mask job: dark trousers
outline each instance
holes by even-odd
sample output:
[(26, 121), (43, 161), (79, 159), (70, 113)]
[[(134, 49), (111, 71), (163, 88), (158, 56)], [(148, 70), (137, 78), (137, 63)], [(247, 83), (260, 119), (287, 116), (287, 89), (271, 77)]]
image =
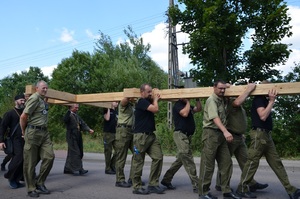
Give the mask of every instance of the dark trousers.
[(11, 160), (8, 166), (8, 170), (7, 173), (3, 174), (5, 175), (3, 176), (11, 181), (16, 181), (18, 182), (23, 176), (23, 152), (24, 142), (23, 138), (19, 137), (18, 138), (14, 138), (13, 143), (14, 153), (11, 157)]
[(64, 169), (66, 171), (74, 172), (82, 170), (83, 168), (82, 160), (83, 156), (83, 146), (82, 135), (80, 131), (77, 130), (67, 131), (67, 137), (68, 149), (66, 161)]

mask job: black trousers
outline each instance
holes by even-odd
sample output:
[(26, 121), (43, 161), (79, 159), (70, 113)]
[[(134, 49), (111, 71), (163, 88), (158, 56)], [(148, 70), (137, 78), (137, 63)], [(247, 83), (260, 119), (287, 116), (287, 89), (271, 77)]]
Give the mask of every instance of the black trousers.
[(20, 136), (13, 138), (13, 143), (14, 153), (12, 156), (12, 158), (8, 166), (8, 170), (4, 175), (4, 177), (11, 181), (16, 181), (18, 182), (23, 176), (23, 157), (24, 139)]

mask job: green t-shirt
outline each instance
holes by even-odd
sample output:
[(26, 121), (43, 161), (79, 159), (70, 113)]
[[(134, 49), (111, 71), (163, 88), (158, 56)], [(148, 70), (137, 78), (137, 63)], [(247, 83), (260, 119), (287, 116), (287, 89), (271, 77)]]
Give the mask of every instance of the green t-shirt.
[(246, 113), (243, 107), (241, 106), (237, 107), (233, 107), (232, 104), (235, 99), (230, 98), (227, 108), (227, 123), (226, 128), (230, 131), (228, 132), (232, 131), (232, 133), (243, 134), (246, 132), (247, 126), (247, 120)]
[(24, 111), (23, 112), (23, 113), (28, 114), (28, 119), (27, 124), (30, 125), (43, 127), (47, 127), (48, 117), (48, 104), (44, 101), (43, 97), (36, 92), (32, 95), (30, 97), (26, 102)]
[(129, 102), (126, 106), (122, 106), (120, 103), (118, 110), (119, 110), (118, 115), (118, 124), (122, 124), (130, 126), (134, 125), (133, 124), (134, 112), (134, 108), (132, 104), (130, 103)]
[(226, 126), (227, 122), (226, 117), (226, 111), (224, 101), (224, 99), (219, 97), (214, 93), (207, 99), (207, 100), (205, 104), (203, 118), (203, 128), (208, 128), (219, 129), (215, 124), (213, 120), (214, 118), (219, 117), (224, 126)]

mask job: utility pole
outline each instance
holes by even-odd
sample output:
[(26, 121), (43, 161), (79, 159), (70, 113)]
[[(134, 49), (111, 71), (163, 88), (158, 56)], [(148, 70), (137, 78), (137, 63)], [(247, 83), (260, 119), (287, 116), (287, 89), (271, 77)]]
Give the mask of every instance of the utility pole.
[[(178, 54), (177, 49), (178, 51), (177, 44), (176, 31), (176, 27), (172, 25), (172, 22), (170, 16), (168, 16), (168, 23), (169, 29), (168, 33), (169, 37), (168, 44), (169, 45), (168, 50), (168, 89), (173, 89), (175, 84), (175, 86), (179, 86), (179, 78), (178, 71), (179, 73), (178, 60)], [(168, 111), (167, 115), (168, 121), (168, 126), (170, 130), (172, 127), (172, 103), (170, 100), (168, 103)], [(170, 7), (174, 6), (174, 0), (169, 0), (169, 7)]]

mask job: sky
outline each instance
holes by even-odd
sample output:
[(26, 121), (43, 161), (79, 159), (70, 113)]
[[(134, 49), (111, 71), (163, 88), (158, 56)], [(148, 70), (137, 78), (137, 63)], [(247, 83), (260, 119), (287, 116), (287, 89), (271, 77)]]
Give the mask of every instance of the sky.
[[(151, 45), (150, 57), (166, 72), (168, 68), (168, 51), (167, 18), (165, 14), (169, 4), (169, 0), (153, 0), (149, 1), (135, 0), (112, 0), (108, 1), (100, 0), (50, 0), (46, 1), (36, 0), (11, 0), (7, 1), (3, 0), (0, 3), (0, 24), (1, 28), (0, 35), (0, 79), (13, 74), (13, 73), (27, 70), (32, 66), (41, 68), (44, 74), (50, 77), (53, 70), (63, 59), (70, 57), (75, 49), (81, 51), (93, 53), (96, 41), (99, 36), (99, 31), (110, 37), (114, 44), (121, 42), (127, 39), (123, 31), (126, 27), (130, 25), (138, 36), (143, 37), (144, 42)], [(286, 0), (289, 10), (289, 14), (292, 18), (291, 22), (293, 35), (292, 37), (283, 39), (283, 43), (287, 43), (292, 44), (290, 48), (293, 52), (285, 65), (276, 67), (285, 74), (291, 71), (291, 67), (300, 62), (300, 17), (296, 17), (300, 10), (300, 0)], [(179, 45), (178, 52), (178, 57), (179, 69), (184, 72), (188, 71), (193, 66), (189, 64), (190, 61), (187, 55), (183, 55)], [(177, 44), (189, 42), (188, 36), (180, 32), (177, 36)], [(175, 4), (178, 0), (174, 0)]]

